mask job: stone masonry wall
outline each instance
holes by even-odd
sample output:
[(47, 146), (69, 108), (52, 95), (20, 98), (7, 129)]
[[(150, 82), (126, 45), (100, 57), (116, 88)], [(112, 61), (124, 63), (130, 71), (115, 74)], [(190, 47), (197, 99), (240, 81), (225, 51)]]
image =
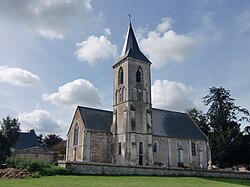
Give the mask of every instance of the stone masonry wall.
[(111, 163), (111, 139), (110, 141), (111, 136), (110, 133), (98, 132), (92, 132), (91, 137), (91, 161), (93, 162), (110, 163)]
[(77, 162), (70, 162), (60, 161), (58, 166), (64, 167), (71, 171), (75, 172), (79, 174), (90, 175), (131, 175), (154, 176), (187, 176), (204, 177), (208, 177), (231, 178), (235, 178), (250, 179), (250, 173), (225, 172), (219, 171), (200, 170), (182, 169), (172, 169), (159, 167), (133, 166), (120, 166), (108, 164), (93, 164)]
[[(194, 168), (203, 168), (207, 168), (208, 158), (207, 159), (207, 154), (206, 141), (200, 140), (181, 139), (153, 136), (153, 144), (157, 144), (157, 151), (153, 153), (154, 155), (154, 161), (156, 165), (165, 165), (171, 167), (177, 167), (178, 165), (178, 146), (181, 146), (183, 150), (183, 162), (184, 166)], [(196, 155), (192, 155), (191, 146), (191, 142), (195, 143), (196, 151), (195, 150)], [(200, 161), (199, 158), (199, 154), (202, 153), (202, 155), (200, 155)], [(198, 151), (201, 150), (201, 152)]]
[[(80, 110), (77, 110), (73, 120), (70, 128), (69, 131), (67, 139), (68, 143), (67, 144), (67, 160), (74, 161), (74, 160), (78, 161), (82, 161), (84, 159), (83, 156), (83, 152), (84, 140), (83, 142), (85, 132), (84, 131), (84, 124), (82, 120), (81, 115), (79, 111)], [(79, 128), (78, 135), (78, 141), (77, 145), (74, 145), (74, 130), (76, 126), (77, 124)]]
[(21, 150), (17, 150), (12, 153), (11, 157), (22, 158), (36, 159), (44, 161), (50, 163), (56, 163), (58, 160), (58, 153), (50, 151), (46, 151), (42, 149), (35, 147), (33, 148), (32, 148)]

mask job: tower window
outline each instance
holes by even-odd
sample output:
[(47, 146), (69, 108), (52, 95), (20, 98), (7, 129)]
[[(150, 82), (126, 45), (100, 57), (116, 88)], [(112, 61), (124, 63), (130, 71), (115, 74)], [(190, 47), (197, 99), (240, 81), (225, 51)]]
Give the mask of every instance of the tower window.
[(156, 141), (153, 145), (153, 152), (155, 152), (156, 154), (157, 150), (157, 144)]
[(119, 150), (118, 148), (118, 154), (121, 155), (121, 143), (119, 143), (119, 148), (118, 146)]
[(123, 70), (121, 66), (118, 73), (118, 85), (123, 84), (123, 78), (124, 80), (123, 75)]
[(136, 82), (138, 83), (142, 83), (142, 71), (141, 67), (138, 67), (138, 69), (136, 73)]
[(79, 131), (78, 133), (79, 129), (78, 123), (76, 123), (76, 125), (74, 129), (74, 138), (73, 145), (78, 145), (78, 135)]
[(134, 131), (136, 130), (136, 122), (135, 118), (131, 118), (131, 130)]
[(139, 154), (141, 154), (142, 156), (143, 152), (143, 142), (139, 142)]
[(135, 105), (131, 104), (130, 107), (131, 111), (135, 111), (136, 110)]

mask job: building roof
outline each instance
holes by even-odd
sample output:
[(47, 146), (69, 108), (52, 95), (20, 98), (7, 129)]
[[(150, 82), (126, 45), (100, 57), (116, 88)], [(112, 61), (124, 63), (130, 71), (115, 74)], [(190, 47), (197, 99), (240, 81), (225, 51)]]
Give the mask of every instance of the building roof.
[[(192, 139), (196, 139), (207, 140), (207, 138), (188, 114), (184, 113), (169, 111), (168, 110), (156, 109), (152, 108), (152, 126), (153, 132), (152, 132), (154, 136), (159, 136), (171, 138)], [(84, 107), (78, 106), (80, 112), (83, 120), (84, 120), (85, 128), (90, 131), (103, 132), (110, 132), (112, 122), (112, 118), (113, 114), (111, 111), (107, 111), (98, 109)]]
[(207, 139), (207, 138), (197, 125), (188, 114), (184, 113), (170, 111), (158, 109), (152, 109), (152, 123), (153, 135), (158, 136), (162, 136), (172, 138), (194, 139), (208, 140)]
[(15, 148), (16, 150), (20, 150), (29, 148), (39, 146), (38, 138), (37, 137), (34, 130), (30, 130), (30, 132), (20, 132), (19, 135), (18, 139), (14, 146), (12, 147)]
[(121, 55), (121, 59), (123, 59), (127, 57), (131, 57), (142, 61), (151, 63), (147, 58), (140, 50), (134, 34), (131, 23), (130, 22), (128, 29), (128, 30), (125, 41)]
[(110, 130), (112, 122), (112, 112), (98, 109), (84, 107), (78, 106), (80, 113), (84, 122), (85, 128), (90, 131), (105, 132), (110, 132)]

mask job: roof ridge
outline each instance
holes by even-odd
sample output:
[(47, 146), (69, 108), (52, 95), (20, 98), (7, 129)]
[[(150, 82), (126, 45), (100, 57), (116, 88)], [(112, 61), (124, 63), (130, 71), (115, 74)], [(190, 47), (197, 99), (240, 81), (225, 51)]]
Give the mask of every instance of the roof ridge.
[(178, 111), (170, 110), (158, 108), (151, 108), (154, 110), (158, 110), (170, 112), (175, 113), (184, 114), (188, 114), (186, 112), (182, 112)]
[(78, 105), (77, 108), (83, 108), (91, 110), (99, 111), (108, 112), (113, 112), (111, 110), (107, 110), (96, 108), (89, 107), (81, 106)]

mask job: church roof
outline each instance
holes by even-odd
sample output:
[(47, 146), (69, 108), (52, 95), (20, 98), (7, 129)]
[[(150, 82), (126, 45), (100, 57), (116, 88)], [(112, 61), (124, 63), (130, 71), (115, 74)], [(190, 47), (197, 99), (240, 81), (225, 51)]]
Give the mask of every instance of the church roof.
[[(207, 138), (188, 114), (184, 113), (170, 111), (166, 110), (152, 108), (152, 126), (153, 132), (152, 132), (154, 136), (159, 136), (171, 138), (192, 139), (196, 139), (207, 140)], [(90, 131), (103, 132), (110, 132), (112, 122), (113, 112), (97, 109), (78, 106), (80, 112), (85, 125), (86, 129)]]
[(125, 41), (121, 55), (121, 59), (123, 59), (127, 57), (131, 57), (145, 62), (149, 62), (151, 63), (147, 58), (140, 50), (134, 34), (131, 23), (130, 22), (128, 29), (128, 30)]
[(158, 109), (152, 109), (152, 123), (153, 135), (166, 137), (173, 138), (194, 139), (198, 139), (207, 140), (207, 138), (197, 125), (188, 114), (184, 113), (177, 112)]
[(105, 132), (110, 132), (110, 130), (112, 122), (112, 112), (98, 109), (90, 108), (79, 106), (78, 107), (80, 113), (84, 122), (85, 128), (90, 131)]

